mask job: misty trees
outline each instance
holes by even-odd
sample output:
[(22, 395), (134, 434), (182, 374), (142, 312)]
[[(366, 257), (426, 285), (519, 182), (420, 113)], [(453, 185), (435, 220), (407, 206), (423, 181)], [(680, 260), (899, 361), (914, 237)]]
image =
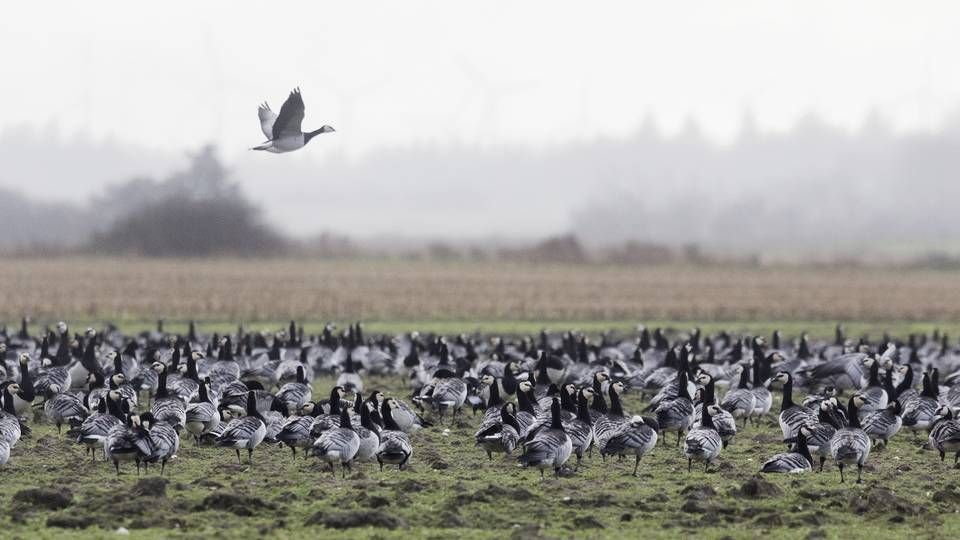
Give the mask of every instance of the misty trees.
[(284, 238), (259, 220), (259, 209), (248, 201), (237, 184), (229, 180), (229, 173), (219, 160), (212, 145), (193, 155), (188, 168), (162, 181), (136, 179), (110, 188), (95, 200), (95, 207), (109, 209), (115, 217), (111, 225), (102, 232), (95, 234), (90, 244), (91, 249), (98, 252), (135, 254), (147, 256), (201, 256), (221, 254), (237, 254), (241, 255), (275, 253), (283, 250), (287, 246)]

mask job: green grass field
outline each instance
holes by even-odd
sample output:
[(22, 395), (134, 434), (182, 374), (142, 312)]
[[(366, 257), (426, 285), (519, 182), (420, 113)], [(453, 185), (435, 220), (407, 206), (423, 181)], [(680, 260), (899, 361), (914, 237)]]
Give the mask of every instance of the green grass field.
[[(118, 479), (110, 463), (89, 461), (81, 447), (58, 436), (53, 426), (35, 423), (32, 439), (20, 441), (7, 467), (0, 469), (0, 526), (7, 538), (101, 537), (123, 526), (135, 537), (209, 537), (302, 536), (322, 534), (360, 538), (441, 538), (633, 537), (656, 538), (698, 537), (859, 538), (956, 538), (960, 533), (960, 482), (959, 473), (906, 434), (898, 435), (888, 449), (871, 454), (863, 485), (839, 484), (839, 475), (829, 462), (823, 474), (766, 476), (758, 485), (753, 479), (763, 459), (783, 450), (773, 415), (762, 428), (749, 427), (741, 431), (708, 472), (689, 472), (674, 440), (665, 441), (641, 462), (639, 478), (631, 477), (632, 460), (602, 462), (596, 454), (573, 476), (541, 480), (537, 471), (517, 468), (514, 460), (495, 456), (491, 462), (471, 439), (479, 419), (468, 414), (453, 424), (421, 431), (412, 438), (415, 450), (409, 470), (377, 470), (376, 464), (358, 464), (345, 480), (321, 469), (315, 459), (292, 458), (289, 449), (261, 445), (252, 466), (238, 466), (232, 451), (184, 443), (161, 481), (155, 469), (138, 478), (132, 465), (125, 464)], [(382, 388), (397, 395), (407, 394), (398, 380), (372, 379), (368, 388)], [(329, 392), (333, 379), (315, 380), (315, 395)], [(642, 407), (633, 393), (624, 400), (628, 413)]]

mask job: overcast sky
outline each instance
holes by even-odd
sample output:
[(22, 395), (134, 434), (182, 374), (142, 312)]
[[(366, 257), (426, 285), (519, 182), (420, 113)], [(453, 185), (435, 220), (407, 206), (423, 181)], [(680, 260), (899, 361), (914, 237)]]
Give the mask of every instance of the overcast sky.
[[(3, 58), (1, 134), (8, 136), (24, 126), (93, 141), (112, 140), (173, 157), (212, 140), (254, 193), (269, 196), (269, 182), (243, 173), (246, 166), (263, 174), (279, 160), (305, 168), (332, 158), (375, 159), (380, 151), (433, 144), (541, 146), (632, 134), (649, 114), (665, 132), (677, 132), (695, 118), (706, 135), (724, 143), (735, 137), (747, 110), (762, 130), (786, 130), (811, 110), (831, 124), (856, 130), (871, 111), (878, 111), (900, 130), (934, 129), (960, 102), (960, 75), (955, 54), (960, 50), (960, 4), (955, 2), (813, 1), (680, 1), (668, 2), (446, 1), (308, 2), (169, 1), (149, 4), (125, 1), (77, 2), (29, 1), (5, 5), (0, 23), (0, 50)], [(252, 154), (246, 149), (262, 141), (256, 116), (256, 104), (267, 99), (276, 111), (292, 87), (301, 86), (307, 108), (304, 128), (330, 124), (337, 129), (294, 155)], [(41, 198), (77, 197), (116, 177), (57, 186), (42, 179), (21, 189)], [(144, 161), (144, 168), (155, 173), (155, 163)]]

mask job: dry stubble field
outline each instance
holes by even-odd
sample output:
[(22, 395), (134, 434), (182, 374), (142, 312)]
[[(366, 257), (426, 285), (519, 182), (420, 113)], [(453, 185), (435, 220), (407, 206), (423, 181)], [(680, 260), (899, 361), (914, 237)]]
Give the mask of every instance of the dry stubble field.
[(931, 322), (960, 320), (960, 274), (943, 271), (839, 268), (827, 269), (666, 266), (642, 267), (584, 266), (537, 266), (494, 262), (474, 263), (443, 263), (392, 261), (325, 261), (290, 259), (244, 260), (162, 260), (103, 258), (7, 259), (0, 260), (0, 319), (10, 321), (26, 314), (41, 322), (58, 319), (91, 320), (151, 321), (161, 317), (171, 320), (238, 321), (276, 321), (280, 320), (453, 321), (810, 321)]

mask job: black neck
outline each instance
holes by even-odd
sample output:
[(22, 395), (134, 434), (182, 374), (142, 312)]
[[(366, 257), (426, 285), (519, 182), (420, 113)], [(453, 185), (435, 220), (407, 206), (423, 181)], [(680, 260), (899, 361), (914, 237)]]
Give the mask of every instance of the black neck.
[(781, 407), (781, 411), (788, 409), (794, 406), (794, 402), (792, 400), (792, 396), (793, 384), (792, 377), (787, 373), (787, 380), (784, 384), (783, 389), (783, 397)]

